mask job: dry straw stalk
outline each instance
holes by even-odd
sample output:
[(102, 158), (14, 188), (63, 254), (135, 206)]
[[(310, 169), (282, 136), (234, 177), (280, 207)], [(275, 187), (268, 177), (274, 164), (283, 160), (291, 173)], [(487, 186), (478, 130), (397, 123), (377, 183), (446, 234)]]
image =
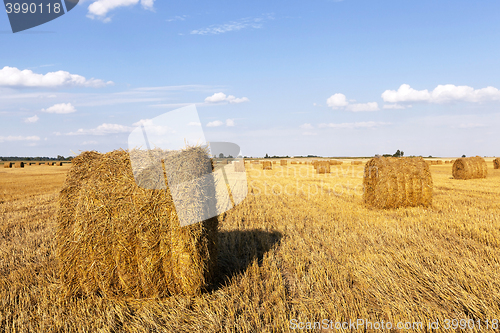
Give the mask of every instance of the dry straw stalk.
[(495, 158), (493, 161), (494, 169), (500, 169), (500, 158)]
[(485, 161), (482, 157), (476, 156), (477, 157), (460, 158), (456, 159), (453, 164), (452, 171), (453, 178), (458, 179), (471, 179), (486, 178), (487, 174), (487, 165)]
[(380, 157), (371, 159), (365, 166), (364, 173), (364, 201), (367, 205), (378, 208), (393, 208), (415, 206), (431, 206), (432, 202), (433, 188), (433, 183), (428, 164), (421, 158), (412, 158), (404, 157), (400, 158), (388, 157)]
[[(61, 279), (66, 295), (98, 294), (110, 297), (136, 298), (159, 297), (177, 293), (186, 294), (198, 294), (212, 279), (216, 270), (218, 221), (216, 217), (181, 228), (169, 188), (163, 189), (147, 189), (166, 178), (165, 170), (179, 170), (169, 180), (181, 185), (210, 171), (213, 165), (205, 149), (196, 147), (188, 149), (168, 160), (162, 163), (164, 167), (159, 166), (144, 169), (137, 177), (143, 187), (137, 186), (132, 169), (129, 153), (120, 149), (103, 155), (96, 152), (84, 152), (75, 158), (59, 197), (58, 224), (56, 240)], [(185, 197), (196, 202), (205, 195), (205, 188), (199, 188)]]

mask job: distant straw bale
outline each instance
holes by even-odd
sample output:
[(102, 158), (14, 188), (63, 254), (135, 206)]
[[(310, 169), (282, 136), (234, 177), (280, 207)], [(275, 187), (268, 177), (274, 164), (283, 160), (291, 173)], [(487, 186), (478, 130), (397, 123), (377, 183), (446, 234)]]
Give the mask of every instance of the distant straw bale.
[(35, 166), (40, 166), (41, 164), (41, 162), (37, 162), (36, 161)]
[(234, 162), (235, 173), (236, 172), (245, 172), (245, 166), (243, 161), (238, 161)]
[(264, 161), (262, 162), (263, 170), (272, 170), (272, 163), (269, 161)]
[(444, 164), (443, 163), (443, 161), (441, 160), (437, 160), (437, 164), (440, 165)]
[[(140, 298), (162, 297), (173, 294), (198, 294), (212, 279), (216, 270), (218, 221), (216, 217), (197, 223), (181, 227), (179, 221), (179, 215), (187, 213), (181, 210), (176, 211), (170, 187), (163, 189), (150, 189), (165, 181), (166, 170), (178, 170), (168, 174), (168, 184), (174, 184), (176, 190), (207, 173), (214, 167), (208, 155), (208, 151), (200, 147), (192, 147), (166, 160), (161, 165), (144, 169), (134, 177), (129, 153), (122, 150), (101, 154), (94, 152), (85, 152), (74, 158), (59, 199), (58, 224), (56, 243), (60, 277), (66, 295), (100, 294), (107, 297)], [(195, 203), (206, 198), (206, 187), (200, 186), (186, 196), (188, 202)], [(192, 210), (208, 209), (201, 206)], [(135, 180), (144, 186), (139, 187)]]
[(365, 166), (363, 184), (364, 186), (364, 201), (367, 205), (378, 208), (391, 208), (415, 206), (430, 206), (432, 203), (433, 185), (432, 177), (429, 169), (429, 165), (421, 158), (414, 158), (404, 157), (400, 158), (388, 157), (379, 157), (371, 159)]
[(450, 162), (451, 161), (447, 160), (446, 159), (445, 164), (449, 164)]
[(45, 165), (49, 166), (53, 166), (53, 162), (46, 162)]
[(16, 168), (24, 168), (25, 165), (24, 162), (16, 162), (14, 166)]
[(316, 167), (316, 171), (319, 175), (320, 174), (330, 173), (330, 165), (329, 161), (318, 161)]
[(500, 158), (495, 158), (493, 161), (494, 169), (500, 169)]
[(4, 162), (4, 168), (13, 168), (11, 167), (15, 164), (12, 162)]
[(482, 157), (476, 156), (477, 157), (460, 158), (456, 159), (453, 165), (452, 172), (453, 178), (466, 180), (467, 179), (471, 179), (486, 178), (487, 174), (487, 165), (485, 161)]
[(354, 165), (360, 165), (364, 163), (361, 161), (351, 161), (351, 164)]
[(331, 160), (329, 161), (330, 165), (340, 165), (344, 163), (341, 161), (335, 160)]
[(62, 166), (63, 164), (63, 162), (59, 161), (60, 162), (56, 162), (55, 165), (58, 166)]
[(283, 160), (285, 159), (281, 160), (280, 161), (280, 165), (282, 166), (286, 166), (287, 164), (287, 160)]
[(291, 164), (297, 164), (297, 162), (296, 161), (292, 161)]

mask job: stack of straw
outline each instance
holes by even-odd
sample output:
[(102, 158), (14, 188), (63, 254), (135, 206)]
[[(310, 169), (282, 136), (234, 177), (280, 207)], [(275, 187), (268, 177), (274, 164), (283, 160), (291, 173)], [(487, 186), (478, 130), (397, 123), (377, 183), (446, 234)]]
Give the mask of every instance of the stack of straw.
[[(198, 294), (213, 278), (216, 270), (218, 221), (216, 217), (197, 223), (182, 227), (179, 222), (179, 214), (189, 214), (182, 207), (174, 204), (170, 187), (155, 190), (167, 177), (169, 185), (173, 184), (175, 191), (181, 191), (194, 180), (211, 172), (213, 165), (208, 155), (208, 148), (193, 147), (180, 152), (166, 152), (162, 163), (144, 169), (134, 175), (129, 154), (121, 149), (103, 155), (96, 152), (84, 152), (75, 158), (59, 197), (58, 224), (56, 240), (60, 271), (60, 277), (67, 295), (98, 294), (110, 297), (140, 298), (149, 297), (161, 297), (173, 294)], [(206, 206), (195, 204), (206, 199), (208, 187), (200, 186), (185, 195), (186, 205), (193, 210), (205, 210)], [(143, 153), (146, 160), (148, 152), (135, 151), (134, 162)]]
[(433, 184), (432, 177), (427, 163), (421, 158), (408, 158), (378, 157), (372, 159), (365, 165), (364, 174), (364, 200), (367, 205), (378, 208), (392, 208), (414, 206), (429, 206), (432, 204)]
[(453, 165), (452, 172), (453, 178), (458, 179), (471, 179), (486, 178), (487, 174), (487, 165), (485, 161), (482, 157), (476, 156), (477, 157), (460, 158), (456, 159)]

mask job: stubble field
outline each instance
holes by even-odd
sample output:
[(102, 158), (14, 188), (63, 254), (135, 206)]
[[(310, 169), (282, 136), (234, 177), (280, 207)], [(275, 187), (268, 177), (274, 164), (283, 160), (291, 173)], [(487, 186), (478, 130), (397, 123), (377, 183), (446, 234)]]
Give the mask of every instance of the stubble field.
[[(500, 316), (500, 170), (493, 170), (492, 162), (488, 159), (488, 178), (467, 181), (451, 179), (451, 164), (430, 166), (434, 184), (433, 206), (429, 208), (416, 207), (387, 210), (369, 209), (362, 202), (362, 165), (345, 164), (333, 167), (330, 174), (315, 174), (312, 165), (273, 165), (273, 170), (263, 171), (261, 166), (246, 164), (249, 187), (248, 197), (237, 207), (220, 217), (218, 283), (198, 297), (174, 296), (162, 299), (116, 300), (97, 297), (60, 298), (54, 237), (56, 226), (57, 196), (69, 167), (30, 166), (24, 169), (0, 169), (0, 331), (4, 332), (287, 332), (299, 325), (321, 321), (320, 331), (350, 331), (352, 327), (336, 329), (334, 323), (361, 320), (413, 326), (405, 331), (429, 331), (427, 323), (439, 321), (440, 331), (444, 331), (445, 319), (473, 319), (475, 324), (469, 331), (495, 331), (491, 327)], [(357, 331), (367, 331), (366, 326), (357, 326)]]

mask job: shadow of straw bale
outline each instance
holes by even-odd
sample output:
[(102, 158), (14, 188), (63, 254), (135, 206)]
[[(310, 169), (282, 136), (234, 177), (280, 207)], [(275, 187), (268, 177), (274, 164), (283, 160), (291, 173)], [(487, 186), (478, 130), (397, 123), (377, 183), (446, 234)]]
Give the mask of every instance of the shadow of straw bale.
[(217, 280), (212, 288), (217, 289), (224, 283), (228, 281), (234, 276), (243, 273), (252, 262), (257, 259), (259, 265), (261, 265), (265, 253), (278, 245), (282, 237), (282, 233), (275, 231), (271, 232), (255, 229), (254, 230), (238, 231), (240, 230), (228, 231), (219, 231), (219, 236), (218, 273)]

